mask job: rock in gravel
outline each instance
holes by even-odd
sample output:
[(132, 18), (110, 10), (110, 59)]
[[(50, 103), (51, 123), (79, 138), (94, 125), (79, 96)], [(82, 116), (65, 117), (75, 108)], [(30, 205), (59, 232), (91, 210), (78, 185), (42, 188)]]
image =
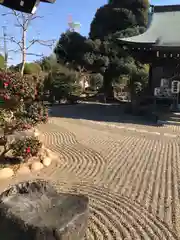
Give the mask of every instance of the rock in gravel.
[(48, 167), (51, 163), (52, 162), (51, 158), (47, 157), (43, 159), (42, 162), (44, 166)]
[(34, 171), (38, 171), (42, 169), (44, 167), (42, 163), (38, 161), (34, 162), (31, 164), (31, 170)]
[(36, 128), (34, 131), (34, 136), (36, 137), (40, 136), (40, 134), (38, 130)]
[(83, 240), (86, 230), (89, 211), (88, 210), (88, 198), (83, 195), (76, 195), (65, 193), (60, 193), (55, 190), (51, 184), (42, 180), (35, 180), (31, 182), (23, 182), (9, 188), (0, 195), (0, 226), (1, 240), (17, 240), (21, 239), (32, 240)]
[(13, 176), (14, 175), (14, 171), (10, 168), (2, 168), (4, 169), (0, 169), (0, 180), (9, 178)]
[(42, 162), (44, 158), (45, 159), (47, 157), (52, 159), (50, 160), (54, 160), (58, 159), (58, 157), (55, 153), (48, 149), (43, 146), (40, 150), (38, 154), (39, 157)]
[(26, 174), (30, 174), (31, 171), (30, 170), (28, 166), (22, 166), (17, 170), (17, 174), (26, 175)]

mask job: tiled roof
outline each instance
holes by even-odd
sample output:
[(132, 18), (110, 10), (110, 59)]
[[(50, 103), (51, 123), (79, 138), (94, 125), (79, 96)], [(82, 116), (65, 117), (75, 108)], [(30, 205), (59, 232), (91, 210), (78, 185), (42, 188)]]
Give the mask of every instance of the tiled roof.
[(127, 38), (121, 38), (117, 40), (120, 40), (122, 43), (127, 44), (131, 44), (148, 45), (154, 47), (180, 47), (180, 5), (169, 5), (165, 6), (154, 6), (153, 9), (152, 18), (150, 22), (150, 24), (147, 30), (142, 34), (135, 36)]

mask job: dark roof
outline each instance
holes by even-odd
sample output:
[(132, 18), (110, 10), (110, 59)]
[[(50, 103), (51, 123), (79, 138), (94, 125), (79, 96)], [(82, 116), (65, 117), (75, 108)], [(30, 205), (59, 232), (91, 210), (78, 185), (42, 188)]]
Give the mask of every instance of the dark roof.
[(152, 6), (153, 11), (152, 15), (152, 19), (148, 28), (144, 33), (139, 35), (127, 38), (121, 38), (117, 39), (119, 40), (124, 44), (130, 44), (139, 45), (139, 47), (144, 46), (149, 46), (157, 48), (171, 47), (175, 48), (180, 47), (180, 5), (167, 5), (165, 6)]

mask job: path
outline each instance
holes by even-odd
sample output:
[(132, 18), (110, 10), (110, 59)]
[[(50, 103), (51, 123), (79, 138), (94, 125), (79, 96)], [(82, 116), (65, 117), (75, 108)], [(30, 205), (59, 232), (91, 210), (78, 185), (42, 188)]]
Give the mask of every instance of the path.
[[(90, 199), (90, 212), (89, 225), (85, 239), (94, 240), (158, 240), (177, 240), (180, 232), (179, 188), (180, 174), (180, 150), (178, 134), (180, 130), (178, 128), (168, 127), (161, 128), (139, 125), (111, 123), (83, 120), (68, 118), (61, 118), (57, 117), (50, 118), (49, 123), (40, 127), (43, 134), (43, 138), (47, 147), (59, 154), (59, 162), (56, 166), (55, 162), (48, 168), (41, 172), (40, 177), (45, 177), (51, 179), (55, 182), (58, 190), (82, 193), (88, 195)], [(77, 112), (79, 107), (75, 107)], [(145, 132), (139, 130), (145, 129)], [(163, 135), (167, 133), (170, 135)]]
[[(180, 177), (179, 164), (179, 150), (178, 128), (175, 133), (174, 127), (167, 127), (161, 128), (146, 126), (128, 124), (108, 123), (103, 122), (53, 117), (49, 124), (40, 128), (44, 133), (44, 138), (48, 147), (60, 154), (60, 167), (50, 173), (53, 180), (59, 181), (60, 188), (66, 189), (87, 194), (90, 198), (90, 208), (91, 212), (86, 239), (118, 239), (142, 239), (146, 240), (151, 239), (178, 239), (179, 223), (180, 218), (178, 185)], [(61, 182), (66, 182), (70, 183), (65, 188), (61, 186)]]

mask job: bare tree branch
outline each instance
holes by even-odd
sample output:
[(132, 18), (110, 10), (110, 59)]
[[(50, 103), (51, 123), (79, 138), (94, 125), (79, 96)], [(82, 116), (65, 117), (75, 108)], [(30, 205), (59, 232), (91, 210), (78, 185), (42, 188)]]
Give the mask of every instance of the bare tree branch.
[(8, 53), (12, 52), (15, 53), (15, 54), (20, 52), (20, 49), (17, 49), (13, 50), (15, 49), (11, 49), (7, 51), (9, 52)]
[(9, 37), (11, 38), (7, 38), (5, 39), (13, 43), (14, 43), (19, 46), (20, 50), (22, 50), (22, 41), (19, 41), (14, 38), (15, 37)]
[(33, 45), (37, 43), (41, 45), (46, 46), (51, 48), (55, 42), (55, 40), (46, 40), (34, 39), (28, 42), (30, 43), (28, 47), (26, 47), (26, 51), (27, 50)]
[(2, 16), (13, 15), (15, 16), (19, 26), (23, 27), (23, 25), (20, 19), (21, 16), (20, 13), (16, 12), (18, 11), (13, 10), (10, 12), (2, 14)]
[(34, 56), (41, 57), (45, 55), (41, 54), (31, 53), (26, 53), (26, 55), (30, 56)]
[(41, 19), (45, 17), (43, 16), (31, 15), (31, 21), (32, 21), (38, 18), (42, 18)]

